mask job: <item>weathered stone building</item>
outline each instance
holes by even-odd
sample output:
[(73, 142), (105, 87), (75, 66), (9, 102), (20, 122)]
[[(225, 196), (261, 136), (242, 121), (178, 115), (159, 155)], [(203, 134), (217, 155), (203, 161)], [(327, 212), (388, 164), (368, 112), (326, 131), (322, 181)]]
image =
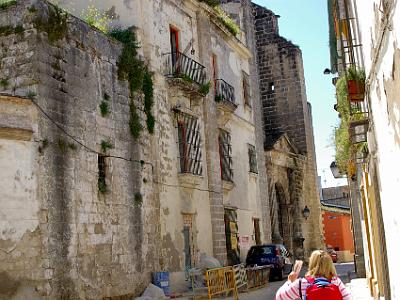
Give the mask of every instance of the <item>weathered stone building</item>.
[[(159, 267), (159, 199), (156, 188), (151, 182), (155, 178), (151, 166), (147, 163), (152, 161), (151, 142), (145, 133), (136, 142), (129, 133), (130, 107), (131, 100), (140, 110), (142, 105), (140, 93), (130, 100), (128, 82), (118, 80), (116, 63), (121, 53), (121, 45), (77, 19), (67, 15), (45, 2), (22, 1), (0, 11), (1, 69), (2, 86), (0, 99), (1, 129), (0, 139), (1, 209), (0, 299), (20, 297), (27, 299), (97, 299), (110, 296), (138, 294), (149, 283), (149, 273)], [(108, 101), (109, 112), (107, 116), (101, 116), (99, 104), (103, 101)]]
[[(301, 51), (297, 46), (279, 35), (278, 24), (278, 17), (272, 11), (254, 4), (257, 55), (259, 72), (265, 144), (269, 196), (271, 205), (272, 241), (278, 243), (283, 242), (298, 257), (308, 256), (311, 251), (322, 246), (320, 203), (317, 181), (316, 163), (311, 110), (311, 105), (307, 103)], [(308, 209), (311, 217), (305, 219), (302, 212)]]
[[(123, 45), (44, 1), (23, 0), (0, 11), (1, 68), (0, 129), (1, 222), (0, 239), (0, 282), (0, 296), (8, 300), (29, 293), (31, 299), (100, 299), (104, 297), (128, 297), (139, 294), (150, 281), (151, 272), (165, 270), (170, 272), (172, 289), (178, 289), (184, 278), (184, 270), (197, 265), (201, 253), (216, 257), (223, 263), (233, 264), (243, 259), (250, 245), (270, 240), (269, 204), (266, 184), (258, 84), (255, 73), (253, 23), (250, 2), (246, 2), (238, 15), (242, 29), (250, 30), (247, 35), (242, 31), (238, 39), (220, 22), (216, 10), (196, 0), (174, 1), (91, 1), (97, 8), (113, 12), (117, 23), (124, 27), (133, 26), (140, 47), (137, 51), (152, 73), (154, 96), (153, 114), (155, 119), (154, 135), (146, 129), (147, 111), (143, 93), (130, 94), (128, 81), (119, 79)], [(135, 119), (139, 119), (142, 130), (139, 138), (131, 137)], [(88, 1), (76, 3), (75, 13), (88, 6)]]

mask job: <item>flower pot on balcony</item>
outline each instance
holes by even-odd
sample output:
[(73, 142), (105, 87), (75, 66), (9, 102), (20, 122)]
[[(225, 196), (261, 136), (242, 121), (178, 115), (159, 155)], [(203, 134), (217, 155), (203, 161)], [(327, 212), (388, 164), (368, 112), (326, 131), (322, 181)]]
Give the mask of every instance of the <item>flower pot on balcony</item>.
[(365, 89), (365, 84), (363, 81), (355, 80), (348, 80), (347, 84), (348, 90), (349, 98), (351, 102), (360, 102), (364, 101)]

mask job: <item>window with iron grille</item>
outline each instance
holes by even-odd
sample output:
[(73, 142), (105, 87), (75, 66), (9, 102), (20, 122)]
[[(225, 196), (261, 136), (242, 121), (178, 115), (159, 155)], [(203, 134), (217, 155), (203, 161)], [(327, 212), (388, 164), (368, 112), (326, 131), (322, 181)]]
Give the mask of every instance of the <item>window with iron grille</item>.
[(233, 182), (232, 156), (231, 136), (230, 133), (223, 130), (220, 130), (219, 135), (219, 146), (220, 160), (221, 174), (221, 178), (224, 180)]
[(257, 160), (256, 151), (255, 146), (248, 144), (248, 150), (249, 162), (249, 166), (250, 172), (254, 173), (258, 173)]
[(198, 121), (197, 118), (191, 116), (180, 112), (176, 113), (177, 122), (178, 144), (179, 150), (180, 172), (183, 173), (190, 173), (196, 175), (202, 175), (202, 165), (201, 158), (202, 160), (201, 145), (201, 139)]
[(244, 104), (250, 107), (251, 107), (251, 96), (250, 91), (249, 76), (246, 72), (242, 71), (243, 83), (243, 90)]

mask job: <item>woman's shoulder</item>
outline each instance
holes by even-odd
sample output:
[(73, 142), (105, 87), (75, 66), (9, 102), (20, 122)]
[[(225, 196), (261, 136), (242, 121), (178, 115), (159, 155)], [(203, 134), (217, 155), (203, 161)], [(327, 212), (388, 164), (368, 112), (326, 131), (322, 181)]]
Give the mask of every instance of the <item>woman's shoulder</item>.
[[(310, 276), (305, 276), (307, 277), (303, 277), (299, 280), (302, 280), (302, 283), (309, 283), (314, 281), (315, 279), (314, 277)], [(331, 278), (330, 282), (336, 285), (338, 285), (342, 283), (341, 279), (337, 276), (335, 276)]]
[(335, 276), (331, 279), (331, 283), (332, 283), (336, 285), (340, 285), (342, 283), (341, 279), (337, 276)]

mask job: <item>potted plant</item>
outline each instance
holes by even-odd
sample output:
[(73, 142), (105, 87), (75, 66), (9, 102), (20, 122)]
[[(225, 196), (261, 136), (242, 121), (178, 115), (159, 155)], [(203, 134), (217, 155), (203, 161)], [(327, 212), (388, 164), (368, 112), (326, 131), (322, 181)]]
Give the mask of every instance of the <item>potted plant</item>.
[(357, 70), (355, 67), (352, 67), (348, 69), (347, 74), (347, 81), (348, 95), (351, 102), (361, 102), (364, 100), (365, 90), (365, 71), (361, 69)]

